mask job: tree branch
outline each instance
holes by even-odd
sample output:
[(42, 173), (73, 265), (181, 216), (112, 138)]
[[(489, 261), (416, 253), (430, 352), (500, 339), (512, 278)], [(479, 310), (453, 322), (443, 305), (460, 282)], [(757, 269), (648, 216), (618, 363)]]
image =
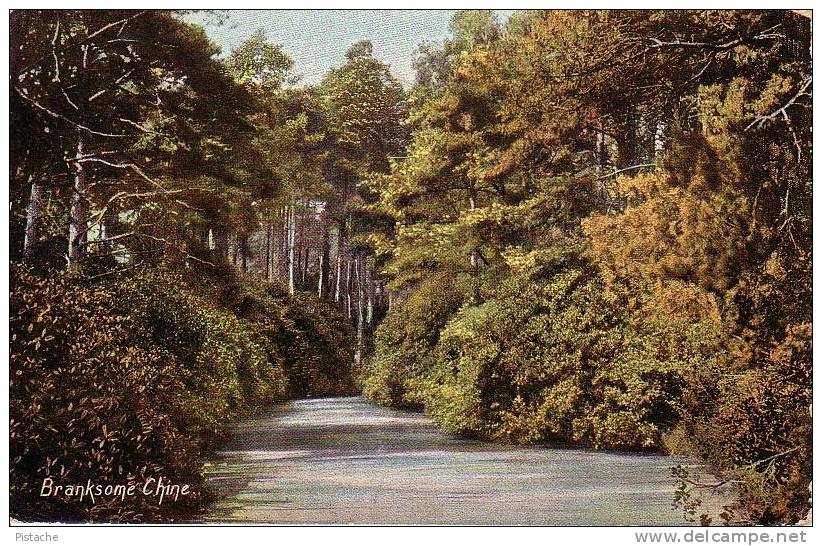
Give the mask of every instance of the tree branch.
[(600, 180), (614, 176), (619, 174), (623, 172), (645, 168), (650, 167), (654, 167), (657, 165), (654, 163), (645, 163), (643, 164), (639, 164), (619, 169), (605, 175), (600, 176), (595, 180)]
[(744, 129), (747, 131), (753, 128), (758, 129), (762, 127), (767, 121), (771, 121), (781, 116), (785, 120), (787, 117), (787, 109), (793, 105), (803, 96), (812, 97), (811, 93), (806, 92), (812, 81), (812, 75), (803, 80), (797, 93), (790, 98), (785, 104), (776, 110), (768, 114), (761, 114), (756, 116), (756, 118)]
[(125, 138), (131, 136), (127, 134), (113, 134), (95, 130), (76, 122), (65, 116), (55, 112), (47, 108), (28, 96), (25, 91), (14, 85), (15, 90), (19, 96), (39, 109), (56, 119), (60, 119), (81, 130), (94, 135), (113, 138)]

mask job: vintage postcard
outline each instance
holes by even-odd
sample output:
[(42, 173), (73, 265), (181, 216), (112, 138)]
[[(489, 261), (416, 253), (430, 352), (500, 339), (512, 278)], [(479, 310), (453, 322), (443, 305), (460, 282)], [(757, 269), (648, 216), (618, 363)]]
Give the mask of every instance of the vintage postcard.
[[(558, 10), (296, 10), (12, 9), (9, 13), (9, 518), (19, 541), (45, 541), (72, 528), (25, 528), (53, 524), (272, 525), (627, 527), (809, 525), (812, 521), (812, 77), (811, 10)], [(629, 535), (636, 542), (699, 542), (695, 529), (662, 536)], [(783, 529), (784, 542), (804, 542), (807, 531)]]

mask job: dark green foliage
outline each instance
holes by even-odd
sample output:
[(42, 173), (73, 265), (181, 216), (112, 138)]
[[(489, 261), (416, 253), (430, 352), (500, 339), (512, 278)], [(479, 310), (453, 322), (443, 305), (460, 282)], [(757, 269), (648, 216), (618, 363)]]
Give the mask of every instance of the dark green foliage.
[[(426, 315), (408, 311), (434, 305), (430, 289), (416, 291), (403, 308), (383, 323), (378, 334), (378, 350), (371, 376), (366, 382), (366, 394), (382, 402), (419, 402), (445, 429), (465, 434), (514, 442), (578, 444), (607, 448), (647, 449), (659, 447), (661, 434), (677, 421), (689, 369), (714, 346), (701, 344), (695, 330), (678, 336), (669, 331), (639, 333), (623, 312), (607, 301), (595, 269), (580, 255), (578, 246), (537, 251), (531, 258), (532, 265), (498, 286), (483, 304), (449, 308), (451, 316), (440, 334)], [(412, 348), (381, 356), (380, 346)], [(672, 351), (677, 340), (681, 351)]]
[(375, 333), (375, 352), (363, 373), (362, 382), (365, 396), (381, 404), (400, 406), (419, 406), (420, 401), (410, 389), (410, 384), (427, 373), (432, 365), (432, 352), (437, 344), (441, 332), (449, 319), (459, 308), (466, 299), (467, 293), (465, 279), (451, 275), (440, 275), (423, 281), (416, 290), (412, 291), (405, 302), (391, 309)]
[[(10, 427), (10, 511), (15, 518), (31, 521), (61, 520), (146, 521), (174, 519), (177, 513), (185, 513), (202, 500), (203, 490), (197, 437), (186, 430), (192, 410), (184, 385), (189, 378), (171, 353), (147, 339), (136, 321), (111, 310), (116, 301), (113, 292), (99, 287), (89, 287), (65, 274), (46, 279), (33, 275), (28, 269), (14, 265), (11, 270)], [(38, 496), (45, 477), (66, 484), (144, 482), (160, 476), (179, 484), (190, 484), (195, 493), (177, 503), (167, 503), (161, 511), (154, 499), (140, 495), (129, 497), (127, 503), (99, 503)]]
[(191, 397), (187, 404), (196, 409), (185, 424), (186, 430), (202, 438), (214, 438), (228, 420), (250, 409), (284, 398), (286, 390), (286, 381), (279, 354), (272, 358), (265, 339), (228, 310), (217, 307), (206, 298), (187, 289), (182, 277), (169, 273), (154, 271), (118, 279), (110, 283), (117, 296), (115, 309), (130, 316), (139, 326), (151, 342), (172, 354), (181, 370), (185, 388), (181, 396)]
[(332, 396), (353, 393), (353, 384), (351, 373), (353, 331), (349, 322), (329, 304), (320, 300), (312, 294), (299, 292), (290, 296), (286, 289), (278, 283), (254, 283), (246, 281), (239, 285), (223, 291), (224, 304), (231, 309), (252, 329), (265, 340), (266, 346), (278, 352), (271, 357), (281, 362), (288, 381), (288, 393), (295, 397)]
[[(278, 286), (235, 282), (223, 286), (219, 297), (212, 282), (192, 289), (178, 274), (156, 269), (94, 282), (77, 275), (54, 274), (47, 278), (35, 275), (29, 268), (12, 263), (11, 294), (11, 484), (12, 514), (19, 519), (39, 521), (163, 521), (190, 517), (208, 495), (202, 478), (201, 455), (220, 440), (230, 420), (286, 397), (343, 394), (351, 391), (350, 328), (338, 314), (311, 296), (288, 297)], [(194, 493), (177, 502), (159, 506), (156, 499), (139, 495), (104, 503), (39, 496), (40, 487), (47, 476), (62, 484), (101, 483), (102, 477), (116, 485), (132, 481), (139, 484), (160, 476), (177, 484), (189, 484)]]

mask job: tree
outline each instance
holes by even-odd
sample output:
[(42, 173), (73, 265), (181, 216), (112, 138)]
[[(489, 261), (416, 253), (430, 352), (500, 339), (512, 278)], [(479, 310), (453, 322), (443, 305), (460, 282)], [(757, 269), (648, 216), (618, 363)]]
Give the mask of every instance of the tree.
[[(98, 251), (104, 242), (132, 238), (150, 238), (157, 243), (167, 238), (142, 231), (138, 225), (115, 234), (104, 233), (106, 222), (119, 223), (118, 211), (148, 211), (153, 206), (189, 207), (179, 196), (192, 190), (172, 187), (162, 178), (195, 165), (212, 166), (216, 157), (227, 149), (223, 140), (241, 134), (244, 129), (236, 114), (247, 108), (246, 95), (233, 85), (212, 56), (217, 52), (201, 30), (181, 22), (169, 12), (112, 10), (108, 11), (73, 11), (13, 12), (19, 47), (12, 66), (12, 91), (30, 113), (48, 119), (53, 128), (52, 153), (63, 160), (69, 179), (59, 185), (68, 196), (68, 232), (66, 257), (70, 267), (79, 269), (89, 251)], [(198, 100), (210, 96), (225, 97), (222, 101)], [(176, 243), (168, 246), (180, 250)]]

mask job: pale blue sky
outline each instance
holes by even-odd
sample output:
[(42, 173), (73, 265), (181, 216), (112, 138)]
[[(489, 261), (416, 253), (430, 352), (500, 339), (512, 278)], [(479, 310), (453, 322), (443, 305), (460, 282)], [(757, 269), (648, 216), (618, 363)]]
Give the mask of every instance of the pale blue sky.
[[(213, 16), (196, 14), (190, 15), (185, 19), (204, 25), (210, 38), (222, 47), (224, 56), (245, 38), (262, 28), (271, 41), (282, 45), (283, 49), (295, 62), (295, 73), (303, 75), (302, 84), (312, 84), (318, 82), (330, 67), (343, 64), (345, 52), (352, 43), (367, 39), (372, 41), (375, 57), (389, 64), (393, 73), (405, 84), (413, 82), (412, 56), (417, 45), (424, 41), (440, 42), (448, 36), (448, 28), (454, 10), (230, 10), (223, 25), (212, 24)], [(503, 23), (512, 12), (511, 10), (496, 10), (497, 18)]]

